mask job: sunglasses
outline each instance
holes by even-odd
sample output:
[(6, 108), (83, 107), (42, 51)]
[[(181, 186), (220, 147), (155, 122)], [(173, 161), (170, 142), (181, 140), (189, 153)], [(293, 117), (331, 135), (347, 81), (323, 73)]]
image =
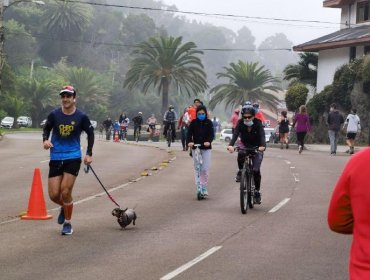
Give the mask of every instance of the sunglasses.
[(243, 116), (244, 119), (252, 119), (254, 117), (250, 115), (247, 116)]
[(196, 115), (205, 115), (205, 113), (199, 113)]

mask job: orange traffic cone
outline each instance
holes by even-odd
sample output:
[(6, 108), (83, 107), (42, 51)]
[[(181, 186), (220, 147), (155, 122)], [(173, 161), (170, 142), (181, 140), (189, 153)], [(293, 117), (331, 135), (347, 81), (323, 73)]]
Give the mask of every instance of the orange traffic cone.
[(28, 207), (27, 214), (21, 217), (21, 219), (32, 220), (42, 220), (51, 219), (52, 217), (53, 216), (47, 214), (46, 209), (44, 197), (43, 193), (42, 182), (39, 168), (35, 168), (34, 173), (31, 192)]

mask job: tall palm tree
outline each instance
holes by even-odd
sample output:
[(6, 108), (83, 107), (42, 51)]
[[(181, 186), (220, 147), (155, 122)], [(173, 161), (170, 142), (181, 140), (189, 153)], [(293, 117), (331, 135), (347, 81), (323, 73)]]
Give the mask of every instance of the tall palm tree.
[(131, 66), (126, 75), (124, 86), (131, 90), (136, 87), (142, 87), (142, 92), (147, 93), (150, 88), (157, 88), (159, 93), (162, 93), (162, 107), (161, 112), (164, 113), (168, 106), (168, 102), (170, 86), (181, 93), (186, 93), (190, 96), (199, 93), (203, 92), (207, 89), (206, 76), (203, 65), (199, 57), (203, 52), (195, 49), (196, 47), (195, 43), (189, 42), (182, 44), (182, 37), (164, 37), (156, 38), (152, 37), (147, 41), (139, 44), (133, 54), (136, 57), (131, 61)]
[(218, 103), (225, 102), (225, 107), (232, 106), (234, 107), (242, 104), (246, 101), (262, 102), (271, 107), (272, 107), (278, 103), (278, 99), (272, 94), (267, 91), (269, 90), (275, 92), (279, 90), (279, 88), (273, 84), (277, 80), (272, 77), (269, 70), (264, 69), (264, 66), (259, 66), (258, 63), (250, 63), (239, 60), (238, 63), (230, 63), (230, 67), (224, 67), (225, 72), (217, 73), (217, 79), (224, 78), (229, 79), (228, 83), (219, 84), (211, 89), (210, 93), (214, 94), (210, 101), (209, 105), (211, 109), (215, 108)]
[(291, 81), (291, 84), (297, 82), (310, 85), (314, 88), (316, 88), (317, 80), (318, 55), (314, 53), (310, 53), (299, 53), (300, 59), (298, 64), (290, 64), (285, 67), (284, 71), (284, 80)]
[(83, 4), (71, 2), (67, 0), (50, 0), (48, 4), (45, 6), (45, 10), (42, 17), (43, 27), (46, 33), (51, 35), (41, 39), (41, 47), (39, 53), (47, 62), (55, 62), (61, 58), (59, 57), (68, 57), (72, 60), (77, 60), (79, 56), (78, 52), (81, 48), (80, 39), (83, 35), (84, 32), (90, 24), (93, 16), (93, 11), (90, 6)]

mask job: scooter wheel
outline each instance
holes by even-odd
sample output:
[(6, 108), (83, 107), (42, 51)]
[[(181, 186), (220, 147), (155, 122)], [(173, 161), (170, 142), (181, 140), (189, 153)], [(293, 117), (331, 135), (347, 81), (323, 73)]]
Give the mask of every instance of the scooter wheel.
[(204, 195), (200, 192), (198, 192), (197, 195), (197, 199), (200, 200), (204, 199)]

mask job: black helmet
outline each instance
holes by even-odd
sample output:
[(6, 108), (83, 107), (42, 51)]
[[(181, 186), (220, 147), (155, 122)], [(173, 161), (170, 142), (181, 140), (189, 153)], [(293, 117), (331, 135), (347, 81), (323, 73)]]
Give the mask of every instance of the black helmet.
[(259, 108), (259, 104), (257, 103), (253, 103), (253, 107), (258, 109)]
[(252, 114), (250, 115), (255, 116), (255, 109), (251, 106), (243, 106), (241, 112), (242, 115), (247, 114)]

